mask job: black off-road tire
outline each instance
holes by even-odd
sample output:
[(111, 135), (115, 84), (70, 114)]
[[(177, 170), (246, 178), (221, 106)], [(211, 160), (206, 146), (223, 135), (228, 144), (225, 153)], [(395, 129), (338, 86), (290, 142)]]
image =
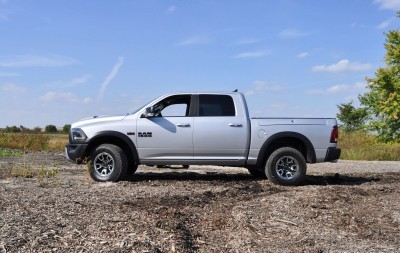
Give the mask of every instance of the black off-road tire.
[(93, 180), (102, 182), (109, 181), (118, 181), (122, 179), (126, 176), (127, 172), (128, 162), (127, 158), (125, 154), (121, 148), (115, 145), (111, 144), (102, 144), (95, 149), (91, 154), (90, 167), (90, 175)]
[(256, 178), (261, 179), (266, 179), (267, 177), (265, 173), (265, 169), (257, 167), (247, 167), (248, 170), (251, 175)]
[(120, 179), (121, 180), (132, 180), (134, 179), (134, 175), (137, 170), (138, 166), (135, 162), (128, 162), (128, 166), (125, 176)]
[(297, 149), (289, 147), (283, 147), (274, 151), (269, 157), (266, 164), (265, 168), (265, 172), (268, 179), (272, 182), (276, 184), (283, 185), (287, 186), (298, 185), (303, 181), (306, 175), (307, 166), (306, 161), (304, 157)]

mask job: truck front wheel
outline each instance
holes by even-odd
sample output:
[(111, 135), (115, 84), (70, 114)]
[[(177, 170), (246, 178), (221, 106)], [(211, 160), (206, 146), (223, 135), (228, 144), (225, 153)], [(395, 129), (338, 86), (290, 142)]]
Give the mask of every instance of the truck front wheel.
[(289, 147), (283, 147), (276, 150), (272, 153), (268, 159), (266, 164), (265, 171), (267, 177), (271, 182), (282, 185), (297, 185), (301, 183), (304, 179), (306, 174), (306, 167), (307, 169), (306, 161), (304, 157), (297, 149)]
[(128, 162), (125, 154), (121, 148), (115, 145), (111, 144), (102, 144), (95, 149), (91, 154), (90, 169), (90, 175), (93, 180), (98, 181), (117, 181), (126, 175)]

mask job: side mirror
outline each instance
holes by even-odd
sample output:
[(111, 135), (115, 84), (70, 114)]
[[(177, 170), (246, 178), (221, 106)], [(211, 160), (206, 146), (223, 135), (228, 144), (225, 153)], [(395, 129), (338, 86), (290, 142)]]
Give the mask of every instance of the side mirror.
[(143, 118), (150, 118), (156, 116), (155, 108), (152, 105), (151, 107), (147, 107), (145, 111), (141, 116)]

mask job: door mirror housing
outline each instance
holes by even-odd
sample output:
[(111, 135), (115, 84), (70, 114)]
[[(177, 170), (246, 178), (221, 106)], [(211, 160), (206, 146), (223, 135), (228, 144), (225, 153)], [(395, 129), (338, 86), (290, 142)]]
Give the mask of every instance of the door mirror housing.
[(150, 106), (152, 107), (147, 107), (145, 111), (141, 116), (143, 118), (148, 118), (155, 117), (156, 115), (156, 111), (154, 107), (155, 106)]

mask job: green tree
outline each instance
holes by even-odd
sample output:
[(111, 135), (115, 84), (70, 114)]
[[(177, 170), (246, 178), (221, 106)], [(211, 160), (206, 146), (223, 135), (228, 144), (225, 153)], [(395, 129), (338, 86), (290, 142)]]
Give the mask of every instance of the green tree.
[(368, 113), (366, 108), (355, 108), (353, 105), (353, 101), (352, 101), (348, 103), (344, 103), (337, 105), (339, 112), (336, 116), (340, 121), (342, 123), (341, 127), (346, 131), (353, 131), (364, 130), (365, 128), (366, 122), (368, 118)]
[(5, 132), (10, 133), (16, 133), (21, 132), (21, 129), (16, 126), (10, 126), (12, 127), (6, 126)]
[[(362, 105), (366, 107), (370, 115), (373, 116), (370, 122), (370, 126), (377, 132), (378, 136), (382, 141), (387, 142), (393, 141), (400, 142), (400, 31), (396, 29), (397, 30), (390, 30), (386, 35), (386, 39), (385, 46), (386, 52), (385, 56), (386, 66), (377, 69), (374, 78), (365, 78), (368, 84), (367, 87), (369, 91), (363, 95), (359, 96)], [(398, 12), (398, 17), (400, 17), (400, 12)]]
[(45, 132), (53, 133), (58, 131), (57, 130), (56, 126), (52, 125), (47, 125), (45, 128)]
[(70, 124), (66, 124), (65, 126), (64, 124), (63, 131), (65, 133), (69, 133), (70, 129), (71, 129), (71, 125)]

